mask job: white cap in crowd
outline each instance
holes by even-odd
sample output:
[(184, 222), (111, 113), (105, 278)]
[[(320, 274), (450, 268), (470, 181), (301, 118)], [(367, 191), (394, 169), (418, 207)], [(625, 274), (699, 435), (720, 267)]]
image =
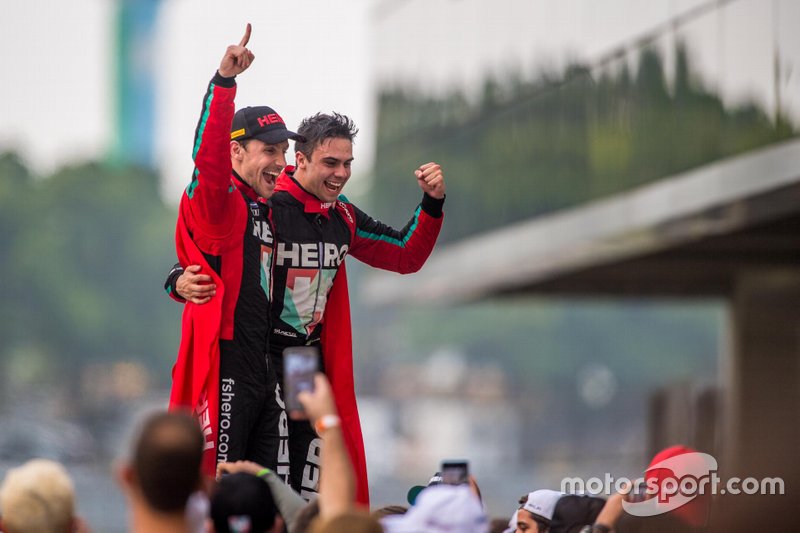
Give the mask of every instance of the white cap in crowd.
[(468, 485), (449, 485), (441, 484), (429, 487), (422, 491), (416, 499), (415, 505), (410, 508), (406, 514), (389, 516), (382, 518), (381, 523), (387, 533), (424, 533), (451, 532), (456, 531), (466, 533), (487, 533), (489, 522), (480, 500)]
[(556, 505), (564, 493), (557, 491), (546, 489), (542, 489), (529, 493), (526, 502), (522, 505), (522, 509), (526, 510), (547, 520), (548, 522), (552, 520)]

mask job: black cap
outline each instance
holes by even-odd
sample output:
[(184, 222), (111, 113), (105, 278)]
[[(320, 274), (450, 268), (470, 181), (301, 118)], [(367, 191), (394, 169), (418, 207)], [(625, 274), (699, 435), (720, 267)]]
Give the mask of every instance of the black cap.
[(224, 476), (220, 480), (211, 498), (210, 515), (217, 533), (226, 533), (234, 531), (245, 531), (260, 532), (265, 531), (273, 526), (277, 512), (277, 508), (268, 485), (264, 480), (251, 474), (241, 472)]
[(288, 130), (282, 117), (269, 106), (258, 106), (256, 107), (246, 107), (237, 111), (234, 116), (231, 129), (231, 140), (240, 141), (253, 138), (260, 140), (268, 144), (277, 144), (289, 139), (301, 141), (305, 139), (296, 133)]

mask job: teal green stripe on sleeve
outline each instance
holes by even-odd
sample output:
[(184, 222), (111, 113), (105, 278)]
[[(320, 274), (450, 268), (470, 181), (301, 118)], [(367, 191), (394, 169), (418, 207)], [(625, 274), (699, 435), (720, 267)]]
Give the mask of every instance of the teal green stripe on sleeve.
[(209, 87), (209, 93), (205, 103), (203, 112), (198, 129), (197, 136), (192, 155), (193, 161), (196, 156), (202, 141), (203, 134), (210, 113), (210, 109), (212, 102), (215, 85), (212, 83)]
[(401, 247), (404, 245), (404, 241), (402, 241), (387, 236), (374, 234), (362, 231), (357, 229), (356, 234), (360, 237), (372, 240), (381, 241)]
[[(210, 112), (211, 105), (213, 100), (213, 94), (215, 86), (212, 82), (209, 88), (209, 92), (205, 102), (203, 111), (197, 132), (195, 144), (192, 154), (192, 158), (194, 161), (196, 157), (202, 142), (203, 135)], [(199, 172), (197, 168), (195, 167), (192, 181), (186, 190), (187, 196), (191, 199), (198, 184), (198, 176)]]
[(187, 195), (191, 200), (195, 190), (199, 182), (197, 178), (199, 171), (197, 168), (195, 168), (193, 174), (192, 180), (186, 190)]
[(372, 240), (381, 241), (401, 247), (404, 247), (405, 245), (412, 236), (418, 224), (421, 207), (418, 207), (414, 214), (414, 219), (412, 224), (407, 233), (402, 240), (400, 240), (384, 235), (380, 235), (364, 231), (360, 229), (356, 229), (356, 234), (360, 237)]

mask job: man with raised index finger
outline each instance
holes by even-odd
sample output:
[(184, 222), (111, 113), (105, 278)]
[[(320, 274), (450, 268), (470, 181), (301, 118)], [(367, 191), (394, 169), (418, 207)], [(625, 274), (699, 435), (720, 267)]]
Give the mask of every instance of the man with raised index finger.
[(240, 44), (228, 47), (205, 94), (193, 144), (194, 170), (191, 181), (181, 198), (176, 235), (176, 247), (181, 265), (193, 265), (194, 274), (212, 281), (212, 293), (187, 303), (183, 312), (181, 345), (173, 373), (170, 409), (193, 410), (200, 421), (205, 437), (203, 467), (206, 474), (213, 475), (218, 461), (252, 460), (271, 467), (288, 470), (288, 453), (280, 448), (280, 436), (274, 420), (276, 376), (268, 356), (271, 260), (274, 243), (272, 223), (265, 199), (272, 195), (276, 178), (284, 166), (289, 139), (298, 139), (297, 134), (288, 130), (279, 115), (269, 107), (247, 107), (234, 114), (235, 76), (247, 70), (254, 59), (253, 53), (246, 48), (251, 30), (249, 23)]

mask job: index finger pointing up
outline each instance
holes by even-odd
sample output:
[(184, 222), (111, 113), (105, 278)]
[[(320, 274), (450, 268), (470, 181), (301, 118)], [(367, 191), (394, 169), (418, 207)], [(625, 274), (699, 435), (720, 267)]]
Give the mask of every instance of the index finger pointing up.
[(251, 32), (251, 24), (247, 23), (245, 34), (239, 44), (239, 46), (244, 47), (246, 46), (249, 40)]

